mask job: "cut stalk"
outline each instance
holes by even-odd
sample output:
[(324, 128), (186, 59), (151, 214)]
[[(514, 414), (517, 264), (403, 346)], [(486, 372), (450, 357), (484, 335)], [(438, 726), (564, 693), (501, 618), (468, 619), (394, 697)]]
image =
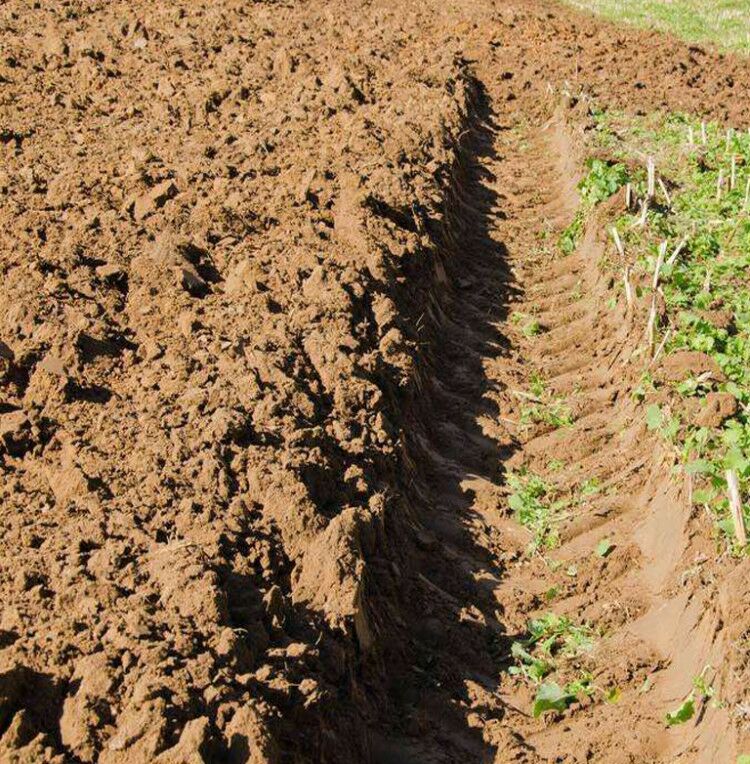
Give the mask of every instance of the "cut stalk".
[(648, 209), (648, 196), (641, 201), (641, 214), (638, 220), (634, 223), (632, 227), (644, 227), (646, 223), (647, 219)]
[(716, 197), (717, 201), (720, 200), (722, 194), (722, 190), (724, 182), (724, 170), (720, 168), (718, 176), (717, 181)]
[(736, 156), (732, 154), (731, 160), (730, 183), (730, 190), (734, 190), (736, 183), (736, 171), (737, 169)]
[(707, 137), (706, 124), (704, 120), (701, 124), (701, 137), (703, 145), (707, 145)]
[(666, 201), (668, 206), (671, 207), (672, 203), (671, 197), (661, 177), (659, 177), (658, 182)]
[(735, 535), (739, 543), (743, 547), (747, 545), (747, 537), (740, 494), (738, 477), (735, 470), (729, 469), (725, 473), (727, 482), (729, 502), (735, 531)]
[(647, 196), (649, 200), (654, 198), (655, 194), (656, 183), (655, 176), (656, 176), (655, 169), (655, 162), (653, 158), (649, 156), (647, 162), (647, 173), (648, 177), (647, 190)]
[(658, 292), (654, 290), (652, 297), (647, 327), (647, 334), (649, 353), (653, 359), (654, 356), (655, 336), (656, 327), (657, 307), (656, 299)]
[(678, 244), (667, 262), (667, 266), (672, 266), (675, 262), (680, 253), (687, 243), (688, 239), (687, 234)]
[(659, 245), (659, 252), (654, 272), (652, 283), (653, 290), (647, 328), (648, 346), (651, 357), (654, 357), (655, 338), (657, 309), (657, 297), (660, 292), (658, 288), (660, 272), (664, 262), (668, 242), (664, 241)]
[(671, 329), (667, 329), (662, 340), (657, 349), (649, 366), (649, 368), (656, 364), (660, 356), (663, 351), (668, 340), (671, 334)]
[(633, 296), (632, 287), (630, 281), (630, 275), (632, 268), (630, 265), (626, 265), (624, 269), (624, 274), (623, 278), (624, 282), (625, 294), (628, 311), (632, 310), (633, 300)]
[(667, 241), (663, 241), (660, 245), (654, 272), (652, 285), (654, 290), (657, 289), (659, 282), (660, 272), (663, 265), (666, 254), (667, 246)]
[(743, 207), (743, 211), (747, 212), (750, 206), (750, 178), (747, 179), (746, 185), (744, 202)]
[(613, 226), (610, 231), (615, 245), (620, 257), (624, 260), (625, 256), (624, 249), (619, 233), (616, 227)]

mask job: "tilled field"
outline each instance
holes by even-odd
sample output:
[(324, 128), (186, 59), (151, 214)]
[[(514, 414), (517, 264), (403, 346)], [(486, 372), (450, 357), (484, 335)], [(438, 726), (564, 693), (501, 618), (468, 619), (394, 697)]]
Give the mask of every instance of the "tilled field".
[[(741, 129), (750, 112), (748, 64), (654, 35), (613, 28), (541, 0), (405, 4), (382, 0), (330, 3), (9, 2), (0, 5), (0, 105), (2, 232), (0, 239), (0, 592), (0, 760), (11, 762), (612, 762), (733, 761), (745, 742), (748, 561), (713, 559), (705, 530), (631, 395), (640, 371), (624, 363), (644, 330), (606, 307), (612, 286), (596, 265), (607, 246), (605, 228), (593, 222), (570, 257), (534, 258), (541, 236), (558, 236), (576, 215), (584, 140), (592, 125), (588, 98), (636, 113), (662, 108), (704, 115)], [(624, 688), (618, 703), (586, 702), (556, 719), (530, 714), (530, 689), (507, 674), (510, 650), (553, 588), (561, 610), (606, 632), (591, 659), (597, 684)], [(567, 568), (525, 552), (529, 540), (509, 508), (508, 474), (555, 460), (565, 463), (558, 477), (572, 485), (584, 476), (611, 490), (564, 527), (554, 554)], [(667, 730), (663, 711), (680, 702), (681, 681), (710, 664), (721, 672), (722, 705), (687, 725)], [(538, 372), (570, 406), (570, 427), (520, 426), (528, 380)], [(543, 341), (532, 341), (517, 318), (531, 313), (545, 328)], [(589, 554), (601, 537), (616, 537), (615, 550)], [(684, 575), (701, 554), (700, 575)]]

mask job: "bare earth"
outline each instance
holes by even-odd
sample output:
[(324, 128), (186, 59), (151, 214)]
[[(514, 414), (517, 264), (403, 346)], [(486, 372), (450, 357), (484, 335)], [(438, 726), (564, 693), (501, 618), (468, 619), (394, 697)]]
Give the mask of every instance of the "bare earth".
[[(605, 305), (608, 287), (596, 266), (605, 241), (592, 230), (575, 255), (542, 268), (524, 265), (542, 230), (559, 231), (573, 218), (586, 108), (560, 93), (585, 91), (629, 111), (667, 107), (747, 126), (748, 63), (650, 34), (610, 27), (541, 0), (271, 2), (7, 1), (0, 4), (0, 216), (0, 761), (195, 764), (201, 762), (433, 764), (475, 762), (733, 762), (749, 735), (728, 709), (704, 722), (666, 731), (662, 715), (682, 694), (685, 679), (709, 663), (720, 668), (723, 697), (735, 708), (748, 687), (749, 562), (715, 562), (702, 518), (691, 514), (684, 485), (673, 480), (629, 395), (637, 376), (621, 365), (636, 337)], [(636, 687), (653, 672), (661, 678), (650, 693), (626, 692), (618, 705), (583, 705), (561, 720), (530, 718), (528, 692), (504, 673), (510, 644), (554, 584), (564, 612), (607, 628), (596, 680)], [(599, 512), (578, 519), (563, 534), (560, 556), (579, 560), (576, 581), (522, 554), (527, 540), (507, 510), (506, 470), (564, 457), (571, 483), (586, 474), (615, 489)], [(519, 390), (533, 368), (574, 403), (573, 429), (518, 431)], [(509, 317), (529, 305), (542, 309), (546, 340), (533, 346)], [(590, 556), (597, 539), (615, 533), (618, 547), (606, 560)]]

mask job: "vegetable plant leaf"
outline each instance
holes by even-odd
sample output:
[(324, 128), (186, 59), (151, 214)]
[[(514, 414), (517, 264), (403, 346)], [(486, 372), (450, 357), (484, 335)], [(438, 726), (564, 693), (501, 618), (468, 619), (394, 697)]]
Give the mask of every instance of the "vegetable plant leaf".
[(606, 692), (605, 698), (607, 702), (612, 704), (617, 703), (621, 699), (622, 693), (621, 689), (618, 687), (613, 687)]
[(614, 545), (609, 538), (605, 538), (600, 541), (597, 545), (595, 550), (597, 555), (602, 558), (606, 557), (610, 554), (614, 547)]
[(555, 682), (547, 682), (539, 686), (532, 711), (534, 718), (538, 718), (542, 714), (547, 711), (556, 711), (561, 712), (565, 710), (569, 704), (576, 700), (576, 696), (567, 692)]
[(673, 711), (666, 714), (666, 722), (669, 727), (685, 723), (693, 717), (695, 712), (695, 704), (692, 697), (684, 701), (680, 707)]
[(714, 468), (711, 462), (704, 459), (697, 459), (685, 465), (685, 472), (688, 474), (703, 474), (712, 472)]
[(660, 407), (656, 404), (652, 404), (647, 407), (646, 414), (646, 423), (649, 430), (656, 430), (661, 426), (662, 420), (662, 413)]

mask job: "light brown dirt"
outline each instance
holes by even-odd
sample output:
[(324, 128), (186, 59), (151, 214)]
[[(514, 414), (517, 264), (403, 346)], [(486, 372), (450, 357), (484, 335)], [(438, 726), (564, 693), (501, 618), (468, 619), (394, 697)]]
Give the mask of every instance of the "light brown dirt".
[[(743, 743), (743, 721), (721, 710), (695, 726), (667, 733), (660, 720), (705, 663), (720, 667), (721, 692), (737, 709), (747, 677), (747, 565), (714, 561), (704, 521), (689, 512), (684, 488), (669, 481), (670, 459), (645, 432), (629, 395), (634, 376), (621, 365), (638, 331), (604, 309), (608, 287), (595, 266), (602, 245), (594, 226), (574, 258), (549, 264), (534, 257), (541, 231), (558, 232), (572, 216), (585, 109), (559, 94), (581, 90), (630, 109), (681, 108), (739, 124), (747, 115), (748, 65), (650, 34), (619, 30), (543, 2), (341, 3), (10, 2), (0, 5), (0, 191), (3, 200), (0, 245), (0, 528), (0, 760), (11, 762), (232, 762), (729, 761)], [(583, 707), (559, 724), (529, 719), (527, 691), (506, 676), (508, 645), (555, 583), (564, 611), (607, 627), (608, 636), (595, 660), (599, 679), (636, 687), (638, 678), (655, 672), (660, 679), (647, 697), (628, 691), (619, 705)], [(594, 476), (613, 487), (612, 499), (565, 527), (560, 557), (579, 561), (575, 583), (522, 554), (526, 539), (509, 517), (503, 473), (521, 463), (542, 470), (552, 457), (565, 457), (568, 481)], [(575, 402), (572, 430), (520, 432), (516, 396), (534, 369)], [(547, 330), (544, 344), (532, 345), (509, 320), (513, 310), (534, 310)], [(590, 548), (604, 534), (617, 544), (606, 560), (591, 560)]]

